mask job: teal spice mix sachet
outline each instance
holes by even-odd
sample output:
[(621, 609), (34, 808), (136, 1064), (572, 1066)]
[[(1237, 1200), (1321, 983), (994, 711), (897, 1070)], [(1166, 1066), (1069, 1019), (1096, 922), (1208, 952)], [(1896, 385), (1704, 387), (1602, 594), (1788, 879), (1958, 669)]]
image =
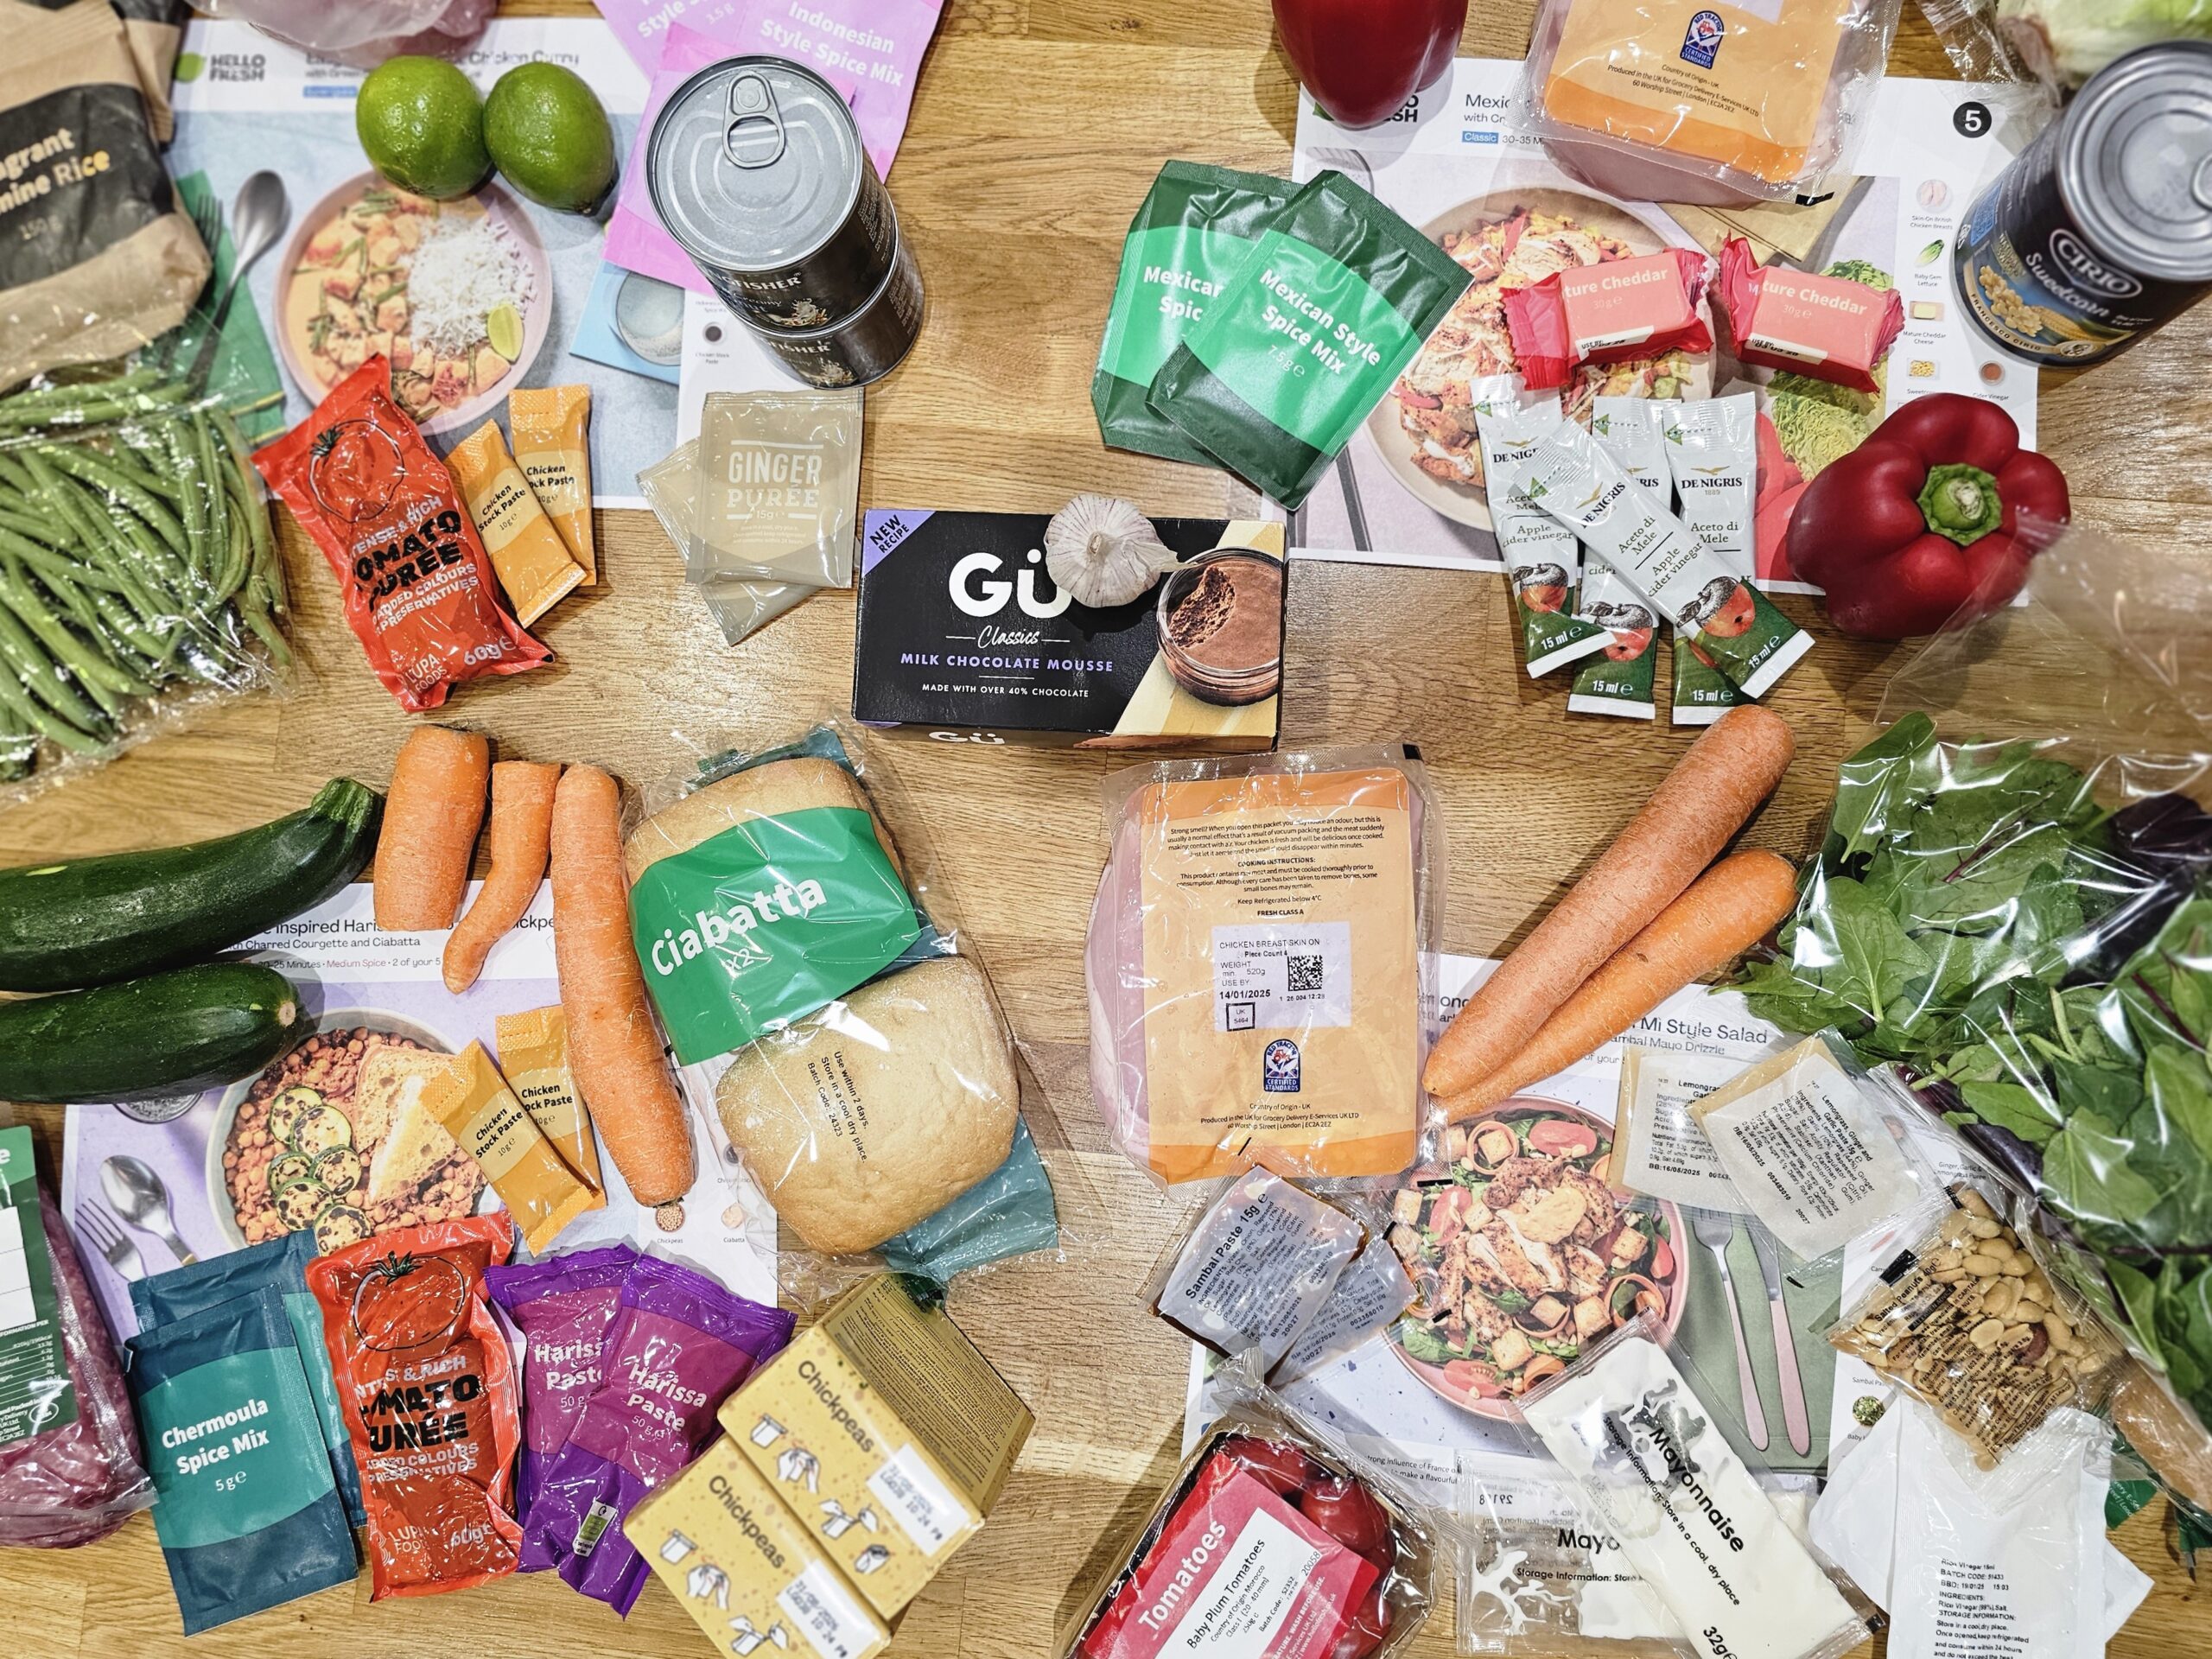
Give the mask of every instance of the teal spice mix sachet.
[(1130, 225), (1092, 385), (1092, 399), (1103, 440), (1112, 447), (1210, 467), (1216, 460), (1147, 404), (1150, 384), (1172, 353), (1249, 255), (1254, 242), (1274, 221), (1298, 188), (1285, 179), (1173, 160), (1164, 166)]
[(130, 1344), (128, 1379), (156, 1494), (154, 1522), (188, 1636), (354, 1580), (358, 1569), (353, 1534), (336, 1488), (293, 1332), (278, 1291), (272, 1288), (139, 1333)]
[(1205, 451), (1286, 507), (1294, 510), (1468, 285), (1471, 275), (1435, 244), (1342, 173), (1321, 172), (1294, 196), (1169, 358), (1151, 385), (1147, 406)]

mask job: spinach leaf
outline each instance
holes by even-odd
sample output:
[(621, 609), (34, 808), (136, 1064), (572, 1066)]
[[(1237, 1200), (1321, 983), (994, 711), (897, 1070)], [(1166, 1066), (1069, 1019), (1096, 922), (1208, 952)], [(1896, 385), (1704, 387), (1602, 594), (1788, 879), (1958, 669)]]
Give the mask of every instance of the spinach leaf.
[(2136, 1143), (2120, 1136), (2114, 1126), (2092, 1111), (2075, 1112), (2044, 1148), (2043, 1179), (2062, 1212), (2072, 1219), (2124, 1230), (2133, 1219), (2153, 1211), (2164, 1195), (2128, 1162)]
[(1965, 1081), (1959, 1084), (1959, 1092), (1976, 1117), (2005, 1128), (2033, 1146), (2045, 1146), (2064, 1124), (2057, 1111), (2031, 1090), (2014, 1083)]

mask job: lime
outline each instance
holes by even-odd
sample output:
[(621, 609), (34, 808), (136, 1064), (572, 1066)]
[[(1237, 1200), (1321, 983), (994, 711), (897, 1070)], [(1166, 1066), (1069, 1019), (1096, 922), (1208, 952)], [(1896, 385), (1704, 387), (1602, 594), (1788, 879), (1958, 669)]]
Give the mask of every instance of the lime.
[(484, 111), (485, 138), (492, 159), (507, 181), (530, 200), (558, 211), (587, 213), (597, 207), (616, 180), (616, 157), (613, 130), (602, 105), (589, 86), (572, 71), (550, 61), (520, 63), (500, 76), (486, 98)]
[(497, 354), (511, 362), (517, 361), (522, 352), (524, 327), (521, 315), (514, 305), (504, 302), (494, 307), (486, 316), (486, 338), (491, 347)]
[(483, 100), (474, 85), (454, 65), (429, 56), (404, 55), (390, 59), (368, 74), (359, 92), (355, 109), (357, 134), (370, 161), (385, 176), (404, 189), (437, 200), (466, 195), (481, 183), (492, 166), (485, 143)]

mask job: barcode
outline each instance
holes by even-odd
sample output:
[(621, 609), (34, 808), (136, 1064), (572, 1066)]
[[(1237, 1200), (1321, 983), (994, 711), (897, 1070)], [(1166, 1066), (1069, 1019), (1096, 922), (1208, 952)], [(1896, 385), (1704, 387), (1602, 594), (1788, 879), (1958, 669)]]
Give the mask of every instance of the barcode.
[(1324, 959), (1320, 955), (1292, 957), (1287, 959), (1287, 991), (1317, 993), (1325, 990)]

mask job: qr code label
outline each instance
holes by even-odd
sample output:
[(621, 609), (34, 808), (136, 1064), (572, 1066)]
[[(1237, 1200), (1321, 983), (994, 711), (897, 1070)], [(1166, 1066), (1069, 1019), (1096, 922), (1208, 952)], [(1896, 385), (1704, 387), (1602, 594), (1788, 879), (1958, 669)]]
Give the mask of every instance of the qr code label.
[(1219, 1031), (1296, 1031), (1350, 1025), (1351, 994), (1351, 924), (1332, 922), (1297, 925), (1266, 925), (1215, 928), (1212, 934), (1215, 989), (1215, 1028)]

